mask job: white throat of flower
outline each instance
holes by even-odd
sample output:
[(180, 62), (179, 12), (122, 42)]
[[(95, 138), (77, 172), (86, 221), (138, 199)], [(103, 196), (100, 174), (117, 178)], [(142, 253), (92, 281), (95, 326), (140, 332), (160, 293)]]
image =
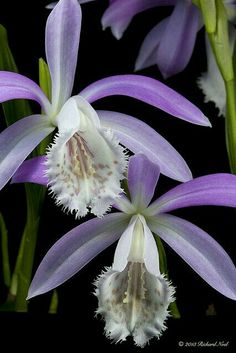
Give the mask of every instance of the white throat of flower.
[(98, 278), (95, 283), (96, 287), (95, 295), (98, 297), (99, 305), (97, 312), (102, 315), (106, 322), (105, 331), (107, 336), (117, 342), (125, 340), (127, 336), (132, 335), (136, 345), (143, 347), (152, 337), (159, 337), (165, 328), (165, 321), (169, 314), (168, 309), (169, 304), (173, 301), (174, 288), (170, 284), (160, 272), (159, 267), (159, 257), (155, 241), (151, 232), (142, 216), (133, 216), (128, 227), (119, 240), (116, 250), (112, 268), (107, 268)]
[(62, 108), (55, 121), (58, 127), (58, 132), (53, 143), (47, 151), (46, 172), (49, 182), (50, 191), (55, 195), (57, 204), (62, 205), (65, 210), (75, 214), (77, 218), (86, 215), (89, 207), (96, 216), (101, 216), (107, 211), (114, 200), (121, 193), (120, 182), (124, 177), (124, 173), (127, 166), (127, 159), (124, 149), (114, 137), (112, 131), (105, 131), (101, 128), (99, 119), (95, 111), (88, 102), (81, 97), (77, 96), (69, 99)]

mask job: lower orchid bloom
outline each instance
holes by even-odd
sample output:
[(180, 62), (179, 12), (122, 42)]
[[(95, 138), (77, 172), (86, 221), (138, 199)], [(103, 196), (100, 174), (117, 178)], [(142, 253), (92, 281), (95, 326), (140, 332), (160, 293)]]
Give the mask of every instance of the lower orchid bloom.
[[(70, 97), (72, 90), (76, 67), (81, 25), (81, 9), (77, 0), (61, 0), (49, 15), (46, 26), (46, 35), (45, 39), (46, 53), (52, 84), (51, 98), (50, 102), (38, 85), (29, 79), (17, 73), (0, 71), (0, 102), (22, 98), (36, 100), (41, 106), (43, 113), (23, 118), (4, 130), (0, 135), (0, 189), (5, 185), (36, 146), (48, 135), (57, 128), (57, 133), (52, 146), (48, 148), (45, 170), (50, 188), (58, 203), (78, 217), (83, 216), (88, 212), (88, 207), (96, 215), (100, 216), (104, 214), (121, 191), (119, 180), (123, 179), (127, 164), (127, 158), (123, 148), (119, 142), (134, 152), (141, 151), (149, 156), (151, 160), (161, 165), (162, 173), (178, 180), (191, 180), (191, 173), (184, 160), (167, 141), (147, 125), (134, 118), (113, 112), (106, 112), (99, 114), (92, 108), (91, 103), (104, 97), (115, 95), (123, 95), (133, 97), (163, 110), (173, 115), (196, 124), (210, 126), (209, 121), (197, 108), (184, 98), (163, 84), (153, 79), (136, 75), (123, 75), (110, 77), (97, 81), (86, 88), (78, 95)], [(142, 138), (137, 138), (140, 128), (142, 132)]]
[(127, 336), (131, 335), (137, 345), (143, 346), (153, 337), (159, 337), (165, 328), (165, 321), (168, 315), (168, 306), (173, 301), (174, 288), (160, 272), (159, 265), (158, 252), (154, 238), (156, 234), (175, 251), (212, 287), (227, 297), (236, 300), (236, 268), (226, 252), (210, 235), (190, 222), (170, 214), (168, 212), (184, 207), (208, 205), (236, 207), (236, 176), (229, 174), (216, 174), (200, 177), (179, 185), (163, 195), (150, 204), (161, 170), (141, 153), (130, 158), (128, 169), (128, 183), (130, 199), (123, 195), (117, 201), (115, 207), (120, 211), (105, 216), (101, 219), (95, 218), (80, 225), (70, 231), (55, 243), (45, 256), (38, 268), (31, 284), (28, 295), (28, 299), (47, 292), (63, 283), (79, 271), (100, 252), (119, 239), (116, 250), (112, 267), (106, 269), (96, 281), (96, 294), (99, 304), (97, 312), (103, 316), (106, 322), (105, 329), (108, 336), (118, 342), (125, 340)]

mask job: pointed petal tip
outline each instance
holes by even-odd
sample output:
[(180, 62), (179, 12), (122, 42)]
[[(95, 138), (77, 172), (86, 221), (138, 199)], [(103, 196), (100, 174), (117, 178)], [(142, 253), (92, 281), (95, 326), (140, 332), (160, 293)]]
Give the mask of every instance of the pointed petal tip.
[(117, 28), (112, 28), (111, 26), (111, 30), (114, 37), (118, 40), (120, 40), (122, 37), (123, 33), (116, 29)]
[(36, 293), (29, 288), (28, 294), (26, 298), (27, 301), (30, 300), (38, 295), (43, 294), (41, 293), (37, 293), (36, 291)]
[(141, 62), (140, 64), (139, 60), (136, 60), (134, 67), (134, 72), (136, 72), (140, 70), (142, 70), (142, 67), (143, 69)]
[[(178, 176), (180, 177), (176, 176), (176, 180), (182, 182), (187, 182), (193, 179), (193, 176), (191, 171), (189, 170), (191, 169), (185, 170), (185, 173), (186, 171), (185, 175), (181, 174), (181, 175)], [(178, 180), (177, 178), (178, 177)]]
[(204, 115), (202, 116), (204, 121), (205, 121), (205, 122), (204, 126), (202, 123), (202, 126), (210, 127), (211, 129), (212, 125), (208, 118)]

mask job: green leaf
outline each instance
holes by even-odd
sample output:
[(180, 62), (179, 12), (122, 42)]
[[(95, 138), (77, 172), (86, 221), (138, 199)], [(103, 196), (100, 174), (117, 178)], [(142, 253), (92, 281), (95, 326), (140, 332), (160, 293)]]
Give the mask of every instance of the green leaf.
[(171, 303), (169, 307), (171, 314), (173, 318), (177, 319), (181, 318), (181, 316), (177, 306), (176, 299), (175, 301)]
[(1, 213), (0, 214), (0, 224), (1, 244), (2, 260), (3, 276), (4, 284), (8, 287), (10, 287), (11, 279), (10, 266), (9, 262), (8, 243), (8, 234), (5, 222), (3, 217)]
[[(7, 126), (12, 124), (21, 118), (25, 116), (31, 115), (31, 110), (28, 102), (22, 99), (10, 101), (2, 104), (5, 118)], [(0, 70), (15, 72), (18, 72), (18, 70), (12, 54), (8, 43), (7, 32), (5, 28), (0, 24), (0, 49), (1, 47), (0, 54)]]
[[(167, 266), (167, 259), (164, 247), (160, 237), (155, 234), (154, 233), (154, 238), (155, 238), (158, 250), (159, 256), (159, 262), (160, 270), (161, 274), (165, 274), (169, 279), (169, 276)], [(172, 317), (176, 319), (181, 317), (180, 313), (177, 306), (176, 299), (175, 301), (171, 303), (169, 307)]]
[(48, 98), (50, 101), (51, 99), (51, 79), (49, 69), (47, 64), (42, 57), (39, 60), (39, 80), (40, 86), (43, 91)]
[(155, 236), (155, 239), (157, 244), (159, 256), (159, 258), (160, 272), (165, 274), (168, 275), (167, 264), (167, 262), (165, 250), (161, 240), (158, 236)]
[(49, 311), (47, 311), (51, 314), (53, 314), (57, 313), (58, 305), (58, 295), (57, 290), (54, 290), (52, 296), (49, 308)]
[[(39, 58), (39, 81), (40, 87), (45, 94), (48, 98), (50, 101), (51, 99), (51, 78), (48, 66), (46, 62), (45, 62), (43, 58)], [(51, 134), (45, 138), (38, 146), (36, 149), (36, 155), (41, 155), (45, 154), (47, 147), (51, 142), (52, 138), (52, 134)]]
[(207, 32), (210, 33), (214, 33), (216, 30), (216, 7), (215, 0), (200, 0), (200, 5), (203, 16), (206, 29)]

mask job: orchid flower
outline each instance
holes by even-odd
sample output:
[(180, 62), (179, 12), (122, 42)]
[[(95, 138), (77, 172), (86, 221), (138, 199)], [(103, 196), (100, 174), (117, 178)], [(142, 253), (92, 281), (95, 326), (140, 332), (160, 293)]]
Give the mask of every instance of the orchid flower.
[(227, 297), (236, 300), (236, 268), (226, 252), (211, 236), (190, 222), (170, 214), (171, 211), (188, 206), (212, 205), (236, 207), (236, 176), (229, 174), (216, 174), (200, 177), (179, 185), (163, 195), (150, 204), (160, 173), (159, 167), (142, 154), (136, 154), (130, 158), (128, 169), (128, 183), (130, 199), (123, 195), (116, 203), (115, 207), (120, 211), (105, 216), (101, 219), (92, 219), (74, 228), (56, 242), (48, 252), (37, 269), (29, 290), (28, 299), (49, 291), (63, 283), (79, 271), (100, 252), (119, 239), (116, 250), (112, 267), (106, 269), (96, 281), (96, 289), (95, 293), (98, 298), (99, 304), (98, 312), (106, 319), (106, 334), (116, 341), (124, 340), (128, 335), (132, 335), (136, 344), (142, 347), (153, 336), (159, 337), (165, 326), (165, 320), (168, 315), (168, 306), (173, 300), (174, 289), (161, 272), (159, 266), (158, 251), (152, 233), (156, 234), (184, 259), (208, 284)]
[[(162, 173), (179, 180), (191, 180), (191, 172), (182, 158), (165, 139), (145, 124), (134, 118), (113, 112), (106, 112), (103, 116), (99, 116), (90, 103), (107, 96), (116, 95), (125, 95), (138, 99), (161, 109), (173, 115), (196, 124), (209, 125), (208, 119), (193, 105), (184, 98), (160, 82), (143, 76), (133, 75), (124, 75), (114, 76), (97, 81), (86, 88), (78, 95), (70, 97), (72, 89), (76, 67), (81, 25), (81, 9), (77, 0), (61, 0), (49, 15), (46, 26), (46, 55), (52, 82), (51, 103), (38, 85), (26, 77), (16, 73), (0, 71), (0, 102), (20, 98), (33, 99), (41, 105), (43, 113), (26, 117), (12, 125), (0, 134), (0, 189), (4, 186), (35, 147), (48, 135), (54, 130), (58, 129), (54, 142), (48, 149), (45, 170), (51, 192), (55, 195), (58, 204), (78, 216), (84, 216), (90, 208), (93, 213), (99, 216), (103, 215), (121, 191), (120, 183), (127, 164), (127, 158), (123, 148), (119, 143), (117, 136), (121, 143), (134, 152), (141, 151), (148, 155), (155, 162), (161, 165)], [(138, 136), (140, 129), (142, 130), (142, 137)], [(112, 131), (117, 132), (115, 137)]]
[[(191, 0), (133, 0), (126, 1), (118, 0), (111, 0), (109, 5), (102, 18), (102, 24), (104, 29), (110, 26), (114, 36), (119, 40), (135, 15), (148, 9), (163, 6), (174, 5), (174, 9), (170, 16), (164, 19), (153, 28), (146, 36), (142, 44), (135, 64), (135, 70), (139, 70), (156, 64), (165, 79), (184, 70), (190, 60), (195, 44), (197, 33), (203, 26), (199, 9), (193, 4)], [(236, 0), (223, 0), (227, 10), (229, 19), (235, 16)]]

